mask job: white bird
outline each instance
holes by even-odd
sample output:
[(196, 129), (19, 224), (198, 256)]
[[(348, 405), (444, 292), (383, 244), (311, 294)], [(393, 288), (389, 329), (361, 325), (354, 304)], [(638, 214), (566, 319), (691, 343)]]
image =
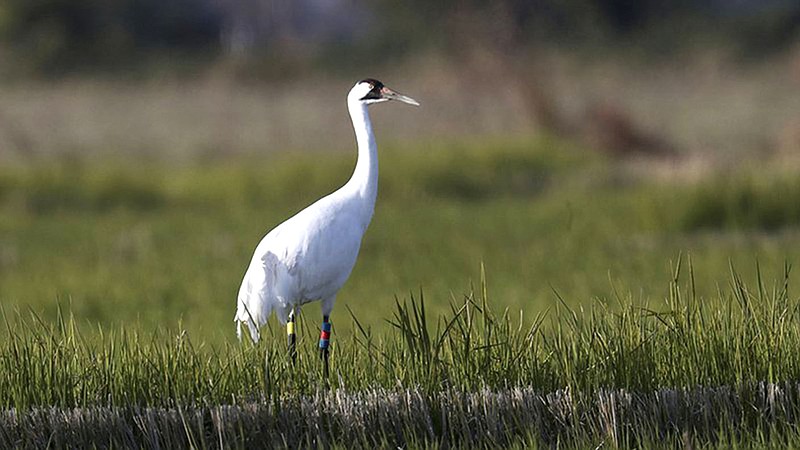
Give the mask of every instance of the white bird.
[(319, 347), (325, 362), (326, 373), (330, 325), (329, 318), (338, 292), (350, 275), (358, 254), (362, 238), (373, 215), (377, 195), (378, 175), (377, 147), (368, 112), (368, 105), (393, 100), (419, 106), (417, 101), (387, 88), (379, 80), (365, 79), (355, 84), (348, 94), (347, 104), (355, 132), (358, 149), (358, 159), (350, 180), (336, 191), (320, 199), (273, 229), (258, 244), (239, 290), (236, 316), (237, 334), (241, 340), (241, 325), (246, 324), (252, 339), (257, 342), (259, 338), (259, 329), (274, 311), (282, 324), (286, 324), (290, 351), (294, 360), (294, 320), (300, 306), (311, 301), (321, 301), (323, 318)]

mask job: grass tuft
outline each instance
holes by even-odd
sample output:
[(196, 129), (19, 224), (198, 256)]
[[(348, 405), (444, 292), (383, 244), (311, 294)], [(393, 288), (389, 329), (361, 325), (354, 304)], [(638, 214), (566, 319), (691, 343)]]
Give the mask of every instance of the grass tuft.
[(678, 259), (667, 296), (659, 303), (642, 305), (620, 296), (615, 306), (598, 301), (588, 308), (570, 309), (566, 304), (531, 319), (492, 310), (485, 279), (441, 316), (430, 318), (423, 294), (396, 301), (388, 332), (377, 334), (354, 318), (356, 333), (336, 339), (332, 348), (330, 380), (323, 380), (321, 363), (312, 344), (315, 332), (301, 319), (298, 364), (289, 364), (283, 340), (274, 335), (257, 344), (211, 346), (194, 340), (187, 332), (146, 334), (123, 328), (84, 338), (70, 314), (60, 314), (57, 323), (46, 323), (34, 314), (4, 313), (6, 338), (0, 343), (0, 438), (40, 446), (48, 435), (67, 445), (107, 441), (110, 445), (215, 447), (218, 442), (247, 447), (261, 441), (260, 446), (388, 445), (488, 446), (576, 444), (599, 440), (621, 448), (659, 441), (738, 442), (746, 431), (769, 440), (791, 439), (800, 415), (800, 313), (800, 301), (789, 294), (790, 266), (771, 287), (758, 272), (756, 285), (748, 285), (732, 267), (729, 286), (712, 299), (696, 296), (693, 266)]

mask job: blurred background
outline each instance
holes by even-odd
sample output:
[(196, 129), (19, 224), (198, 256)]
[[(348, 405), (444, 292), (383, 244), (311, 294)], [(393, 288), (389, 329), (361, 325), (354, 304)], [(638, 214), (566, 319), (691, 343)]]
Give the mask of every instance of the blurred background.
[[(421, 101), (421, 109), (386, 104), (371, 109), (381, 152), (381, 190), (378, 209), (352, 279), (340, 296), (357, 310), (372, 302), (386, 304), (422, 289), (440, 309), (469, 290), (485, 262), (493, 295), (499, 305), (536, 313), (554, 304), (553, 288), (576, 304), (613, 296), (618, 282), (642, 300), (661, 298), (669, 277), (670, 262), (689, 253), (707, 275), (706, 293), (724, 281), (730, 261), (752, 269), (756, 260), (779, 273), (800, 239), (800, 4), (792, 0), (529, 0), (468, 1), (378, 0), (4, 0), (0, 5), (0, 304), (53, 317), (60, 303), (87, 324), (111, 324), (136, 319), (149, 328), (182, 326), (208, 332), (232, 320), (236, 289), (255, 244), (268, 229), (347, 179), (356, 155), (344, 99), (353, 82), (370, 76)], [(380, 327), (385, 316), (372, 311), (364, 322)]]
[(421, 112), (387, 111), (392, 126), (381, 130), (383, 141), (473, 135), (514, 135), (546, 132), (585, 141), (608, 153), (656, 153), (717, 152), (739, 159), (755, 152), (790, 151), (798, 138), (798, 84), (800, 80), (800, 6), (792, 0), (713, 0), (668, 2), (611, 0), (453, 1), (261, 0), (113, 0), (9, 0), (0, 5), (0, 75), (3, 79), (0, 136), (3, 157), (24, 159), (43, 154), (72, 152), (80, 155), (135, 152), (161, 158), (183, 158), (321, 147), (348, 149), (353, 145), (341, 99), (353, 81), (371, 75), (428, 100)]

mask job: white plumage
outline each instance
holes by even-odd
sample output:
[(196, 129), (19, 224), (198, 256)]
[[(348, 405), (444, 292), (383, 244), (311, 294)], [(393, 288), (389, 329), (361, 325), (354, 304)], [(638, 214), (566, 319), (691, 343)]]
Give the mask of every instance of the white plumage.
[(358, 148), (358, 157), (355, 169), (349, 181), (339, 189), (315, 202), (269, 232), (258, 244), (239, 290), (236, 317), (237, 333), (241, 339), (241, 325), (246, 323), (253, 341), (259, 341), (259, 329), (274, 311), (284, 325), (293, 309), (312, 301), (322, 301), (322, 315), (327, 319), (333, 307), (337, 293), (350, 275), (358, 254), (362, 238), (372, 217), (377, 194), (378, 174), (377, 148), (367, 109), (369, 104), (392, 100), (418, 105), (417, 101), (392, 91), (376, 80), (368, 79), (356, 83), (348, 94), (347, 103), (355, 132)]

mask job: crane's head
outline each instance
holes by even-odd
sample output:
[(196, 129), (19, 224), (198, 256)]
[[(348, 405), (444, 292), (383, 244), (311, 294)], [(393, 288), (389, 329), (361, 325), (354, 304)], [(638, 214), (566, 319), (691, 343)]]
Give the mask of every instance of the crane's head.
[(395, 100), (415, 106), (420, 106), (417, 101), (407, 96), (400, 94), (385, 86), (380, 81), (373, 79), (365, 79), (356, 83), (350, 92), (348, 98), (367, 104), (379, 103), (391, 100)]

